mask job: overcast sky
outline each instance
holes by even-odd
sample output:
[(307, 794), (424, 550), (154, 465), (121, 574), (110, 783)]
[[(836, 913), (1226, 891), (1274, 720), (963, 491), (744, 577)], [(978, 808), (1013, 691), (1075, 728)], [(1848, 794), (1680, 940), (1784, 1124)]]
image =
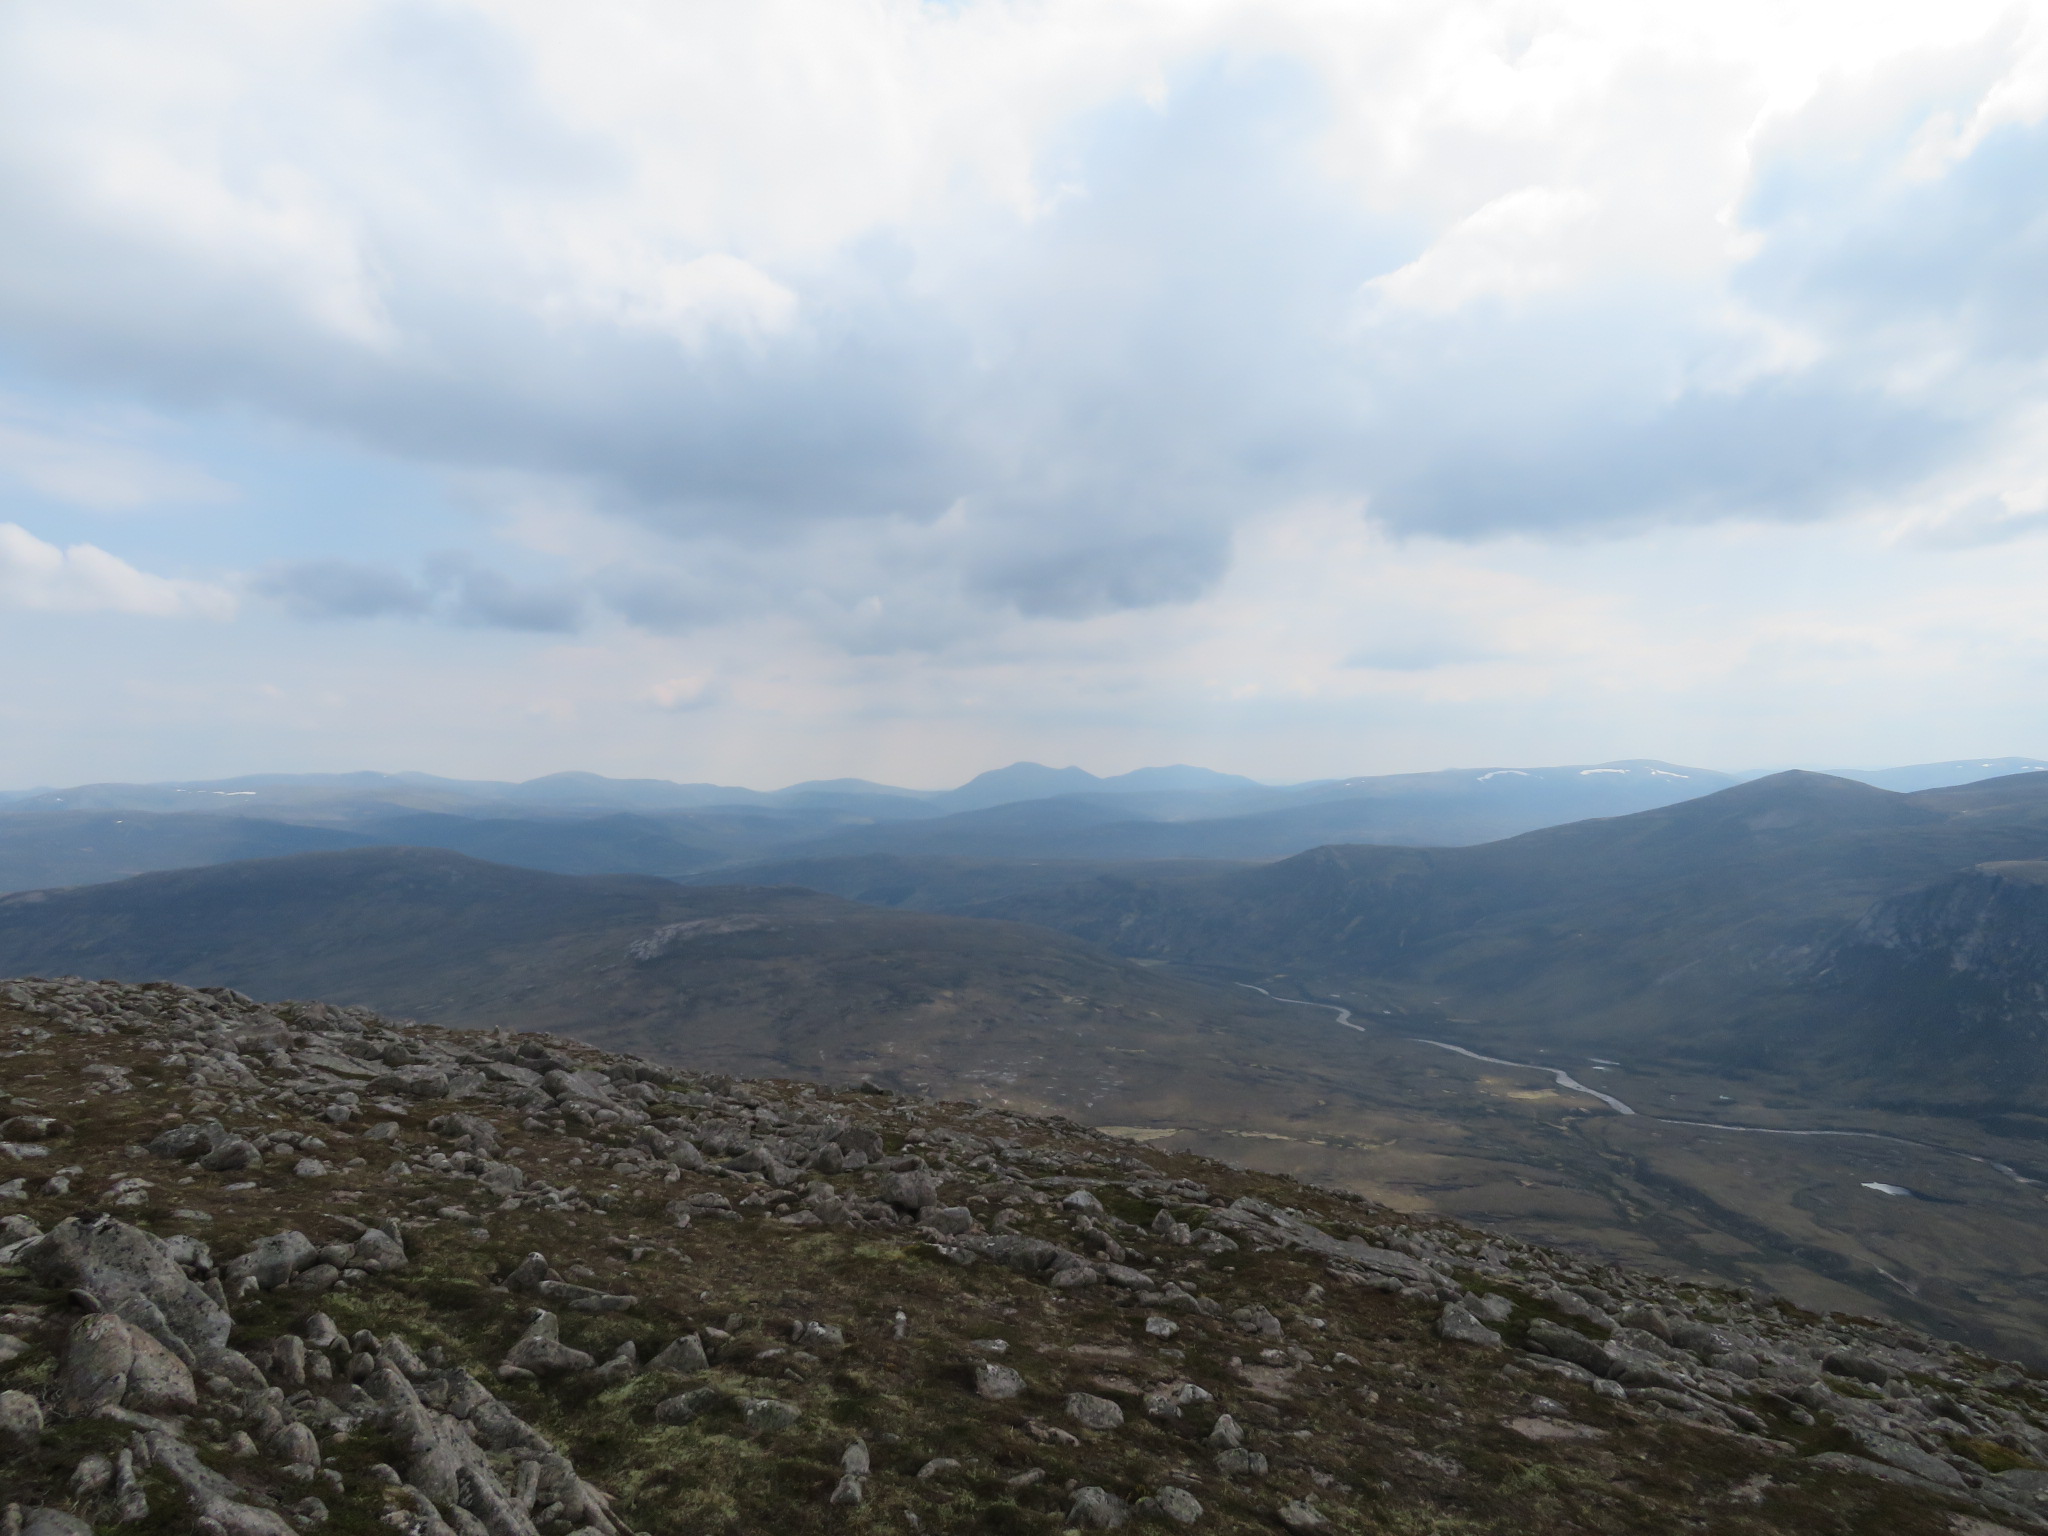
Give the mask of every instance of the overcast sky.
[(1465, 0), (746, 0), (183, 0), (14, 0), (0, 24), (0, 786), (368, 767), (512, 778), (566, 769), (762, 785), (845, 774), (937, 786), (1019, 757), (1113, 771), (1184, 760), (1277, 780), (1450, 766), (1656, 757), (1717, 767), (1861, 765), (2048, 750), (2048, 33), (2039, 6), (1910, 2), (1469, 3)]

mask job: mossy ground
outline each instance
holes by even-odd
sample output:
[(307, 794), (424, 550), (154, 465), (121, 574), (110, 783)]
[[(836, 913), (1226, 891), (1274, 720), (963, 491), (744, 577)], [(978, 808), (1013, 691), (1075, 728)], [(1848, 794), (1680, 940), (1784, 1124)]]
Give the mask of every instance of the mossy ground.
[[(222, 1259), (286, 1226), (326, 1243), (352, 1234), (339, 1217), (401, 1216), (412, 1261), (405, 1270), (320, 1295), (278, 1290), (237, 1306), (237, 1345), (257, 1344), (324, 1310), (342, 1330), (401, 1336), (423, 1355), (473, 1372), (571, 1457), (632, 1530), (670, 1536), (832, 1532), (1054, 1532), (1077, 1485), (1100, 1485), (1129, 1500), (1176, 1481), (1205, 1505), (1202, 1532), (1271, 1532), (1284, 1501), (1311, 1499), (1333, 1532), (1403, 1536), (1702, 1533), (1948, 1536), (1952, 1506), (1930, 1492), (1801, 1466), (1838, 1437), (1759, 1406), (1785, 1450), (1656, 1418), (1492, 1353), (1437, 1341), (1433, 1306), (1345, 1282), (1307, 1253), (1245, 1250), (1179, 1268), (1224, 1315), (1173, 1310), (1179, 1333), (1164, 1342), (1145, 1333), (1147, 1310), (1106, 1285), (1062, 1292), (991, 1263), (953, 1264), (905, 1229), (795, 1229), (758, 1213), (676, 1229), (663, 1210), (679, 1194), (734, 1185), (705, 1175), (664, 1182), (598, 1170), (604, 1137), (578, 1140), (523, 1124), (519, 1112), (464, 1104), (498, 1123), (505, 1141), (562, 1173), (574, 1156), (610, 1210), (495, 1210), (473, 1181), (421, 1171), (433, 1107), (407, 1115), (397, 1144), (374, 1144), (290, 1109), (262, 1108), (252, 1123), (317, 1133), (366, 1165), (314, 1181), (274, 1163), (251, 1175), (197, 1175), (134, 1150), (190, 1102), (138, 1072), (133, 1092), (91, 1094), (76, 1074), (72, 1043), (49, 1038), (8, 1058), (10, 1094), (74, 1123), (46, 1166), (80, 1166), (70, 1196), (32, 1196), (16, 1206), (46, 1226), (87, 1206), (118, 1175), (152, 1179), (148, 1203), (120, 1213), (160, 1234), (199, 1232)], [(533, 1309), (497, 1283), (530, 1250), (592, 1286), (639, 1298), (628, 1313), (561, 1313), (563, 1341), (603, 1359), (630, 1339), (643, 1360), (679, 1334), (709, 1325), (730, 1333), (704, 1380), (737, 1397), (778, 1397), (803, 1411), (790, 1429), (752, 1433), (729, 1406), (681, 1426), (656, 1423), (654, 1404), (694, 1382), (648, 1373), (603, 1390), (584, 1378), (502, 1384), (494, 1371)], [(1009, 1136), (1107, 1184), (1098, 1192), (1111, 1213), (1144, 1227), (1160, 1206), (1120, 1187), (1132, 1178), (1197, 1180), (1222, 1199), (1246, 1194), (1300, 1209), (1335, 1233), (1403, 1220), (1350, 1199), (1192, 1157), (1140, 1152), (1062, 1122), (998, 1119), (964, 1105), (926, 1104), (899, 1115), (892, 1101), (802, 1090), (804, 1111), (888, 1122), (890, 1150), (921, 1146), (934, 1129)], [(57, 1502), (79, 1455), (124, 1444), (125, 1432), (98, 1422), (62, 1422), (6, 1472), (11, 1500)], [(384, 1506), (367, 1468), (392, 1454), (372, 1429), (325, 1448), (349, 1492), (322, 1489), (335, 1533), (371, 1532)], [(49, 1306), (37, 1350), (0, 1371), (0, 1385), (44, 1393), (67, 1314), (63, 1297), (36, 1293), (19, 1271), (0, 1271), (0, 1300)], [(1264, 1478), (1224, 1478), (1205, 1439), (1219, 1409), (1233, 1413), (1271, 1464)], [(1558, 1399), (1598, 1437), (1536, 1444), (1506, 1426), (1536, 1392)], [(1268, 1363), (1227, 1314), (1250, 1303), (1269, 1307), (1311, 1359)], [(987, 1402), (973, 1393), (974, 1341), (993, 1338), (1029, 1386), (1018, 1400)], [(233, 1425), (217, 1420), (194, 1434), (214, 1466), (287, 1500), (307, 1492), (219, 1449)], [(1195, 1381), (1215, 1397), (1173, 1421), (1146, 1417), (1140, 1389), (1165, 1380)], [(875, 1463), (863, 1505), (829, 1505), (843, 1447), (859, 1436)], [(1086, 1431), (1062, 1417), (1066, 1393), (1105, 1395), (1125, 1409), (1121, 1430)], [(809, 1360), (789, 1347), (791, 1325), (811, 1318), (843, 1328), (847, 1348)], [(1071, 1242), (1045, 1204), (1013, 1206), (1015, 1230)], [(95, 1058), (154, 1065), (137, 1041), (116, 1034), (93, 1042)], [(145, 1532), (179, 1530), (180, 1504), (159, 1487)], [(799, 1089), (757, 1083), (757, 1092), (795, 1105)], [(1050, 1442), (1034, 1425), (1065, 1428), (1079, 1443)], [(934, 1457), (960, 1467), (919, 1478)]]

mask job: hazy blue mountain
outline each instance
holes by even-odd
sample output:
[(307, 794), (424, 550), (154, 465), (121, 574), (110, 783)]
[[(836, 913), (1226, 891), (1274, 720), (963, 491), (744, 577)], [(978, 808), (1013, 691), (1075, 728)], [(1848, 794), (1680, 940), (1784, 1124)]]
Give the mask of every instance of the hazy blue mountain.
[(367, 845), (369, 838), (340, 830), (293, 825), (256, 818), (202, 814), (168, 815), (133, 811), (118, 813), (27, 813), (0, 817), (0, 892), (97, 884), (152, 871)]
[(625, 813), (577, 819), (488, 818), (429, 813), (412, 813), (356, 823), (353, 829), (363, 839), (385, 845), (448, 849), (495, 863), (564, 874), (638, 874), (668, 876), (682, 874), (717, 861), (717, 853), (686, 838), (674, 825), (644, 816)]
[(1080, 795), (1105, 795), (1171, 793), (1216, 796), (1247, 793), (1262, 797), (1269, 788), (1249, 778), (1181, 765), (1141, 769), (1120, 775), (1100, 777), (1076, 767), (1052, 768), (1027, 761), (982, 773), (961, 787), (929, 797), (934, 803), (953, 813), (1017, 802)]
[[(1280, 858), (1334, 841), (1445, 847), (1483, 842), (1586, 817), (1617, 815), (1681, 801), (1735, 782), (1728, 776), (1660, 763), (1631, 763), (1527, 769), (1481, 769), (1336, 781), (1291, 789), (1231, 788), (1217, 794), (1162, 789), (1068, 795), (1015, 801), (903, 825), (847, 826), (775, 852), (774, 862), (857, 857), (883, 852), (914, 858), (1111, 860), (1212, 859), (1244, 861)], [(1250, 802), (1260, 809), (1219, 815), (1221, 809)]]
[(2021, 756), (1987, 759), (1972, 759), (1881, 769), (1828, 769), (1833, 776), (1852, 779), (1901, 793), (1961, 785), (2027, 772), (2048, 772), (2048, 761)]
[(796, 886), (868, 904), (917, 911), (956, 913), (975, 911), (986, 904), (1022, 894), (1061, 889), (1094, 879), (1159, 881), (1192, 878), (1248, 866), (1207, 860), (1121, 861), (1050, 859), (972, 859), (882, 853), (841, 857), (761, 862), (738, 868), (716, 868), (688, 876), (683, 883), (697, 885)]

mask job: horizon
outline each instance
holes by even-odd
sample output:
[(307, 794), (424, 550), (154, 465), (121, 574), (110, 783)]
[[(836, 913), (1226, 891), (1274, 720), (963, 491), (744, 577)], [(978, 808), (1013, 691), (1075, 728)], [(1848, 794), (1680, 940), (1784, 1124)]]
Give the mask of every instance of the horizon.
[(1298, 779), (1266, 780), (1191, 763), (1146, 764), (1102, 774), (1075, 764), (1054, 764), (1023, 758), (974, 773), (956, 783), (933, 786), (895, 784), (849, 776), (812, 776), (767, 787), (641, 775), (607, 775), (580, 768), (562, 768), (520, 779), (441, 774), (415, 769), (352, 769), (260, 770), (195, 778), (147, 780), (82, 779), (65, 784), (0, 785), (0, 795), (17, 796), (58, 790), (123, 785), (172, 787), (301, 778), (414, 778), (454, 784), (522, 786), (557, 778), (588, 777), (611, 783), (650, 782), (693, 788), (729, 789), (752, 794), (775, 794), (818, 785), (861, 783), (880, 789), (920, 795), (944, 795), (1013, 768), (1039, 768), (1055, 773), (1080, 771), (1101, 782), (1141, 772), (1188, 770), (1249, 779), (1258, 787), (1278, 790), (1367, 779), (1467, 773), (1605, 769), (1621, 765), (1649, 764), (1719, 774), (1743, 782), (1787, 772), (1810, 772), (1824, 775), (1896, 773), (1937, 767), (1993, 767), (2018, 762), (2012, 773), (2048, 771), (2048, 759), (2029, 759), (2023, 754), (2001, 754), (1986, 758), (1964, 756), (1905, 763), (1818, 766), (1803, 764), (1728, 769), (1665, 758), (1639, 756), (1592, 762), (1529, 763), (1485, 762), (1375, 774), (1340, 774)]

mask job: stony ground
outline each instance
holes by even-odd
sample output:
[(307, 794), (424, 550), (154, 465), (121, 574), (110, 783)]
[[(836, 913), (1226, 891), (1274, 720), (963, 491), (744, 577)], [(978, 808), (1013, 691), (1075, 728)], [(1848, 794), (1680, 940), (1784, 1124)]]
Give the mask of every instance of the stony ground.
[(315, 1004), (260, 1006), (232, 992), (31, 979), (0, 988), (0, 1536), (73, 1536), (89, 1530), (279, 1536), (298, 1531), (564, 1536), (568, 1533), (1019, 1532), (1117, 1528), (1414, 1533), (1705, 1532), (1954, 1533), (2048, 1530), (2048, 1390), (2020, 1370), (1903, 1329), (1613, 1269), (1204, 1159), (1146, 1151), (1064, 1122), (866, 1092), (700, 1077), (540, 1036), (456, 1034)]

